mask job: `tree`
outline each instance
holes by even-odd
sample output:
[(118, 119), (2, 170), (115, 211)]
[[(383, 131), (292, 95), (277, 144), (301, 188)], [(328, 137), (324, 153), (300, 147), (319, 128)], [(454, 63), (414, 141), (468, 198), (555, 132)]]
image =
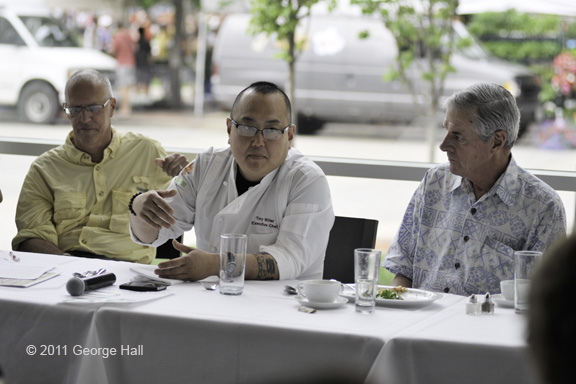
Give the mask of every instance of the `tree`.
[[(458, 0), (351, 0), (351, 3), (360, 5), (364, 14), (375, 15), (379, 17), (394, 37), (398, 50), (395, 66), (389, 69), (385, 77), (388, 80), (398, 79), (407, 86), (411, 95), (417, 114), (425, 119), (430, 162), (434, 161), (435, 144), (434, 140), (436, 123), (436, 114), (440, 106), (440, 100), (443, 93), (446, 76), (450, 73), (455, 71), (449, 61), (457, 45), (465, 45), (470, 43), (462, 39), (458, 39), (454, 32), (452, 23), (456, 16), (456, 10), (458, 6)], [(411, 76), (413, 67), (417, 67), (422, 74), (422, 78), (415, 78)], [(360, 37), (369, 37), (366, 34)]]
[(306, 42), (306, 37), (299, 40), (296, 39), (296, 30), (300, 21), (310, 15), (311, 7), (320, 2), (327, 2), (329, 9), (333, 9), (336, 5), (336, 0), (251, 0), (251, 11), (250, 32), (254, 34), (264, 33), (268, 36), (275, 34), (278, 41), (282, 43), (282, 50), (279, 56), (287, 62), (289, 68), (286, 88), (286, 92), (293, 104), (292, 113), (292, 120), (295, 120), (296, 103), (295, 92), (295, 64)]

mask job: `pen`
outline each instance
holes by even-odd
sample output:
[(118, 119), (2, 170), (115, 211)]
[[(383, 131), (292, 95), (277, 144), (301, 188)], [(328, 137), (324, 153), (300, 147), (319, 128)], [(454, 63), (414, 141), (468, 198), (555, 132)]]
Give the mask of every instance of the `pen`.
[(12, 260), (12, 261), (16, 262), (20, 262), (20, 258), (16, 254), (11, 251), (10, 250), (9, 255)]

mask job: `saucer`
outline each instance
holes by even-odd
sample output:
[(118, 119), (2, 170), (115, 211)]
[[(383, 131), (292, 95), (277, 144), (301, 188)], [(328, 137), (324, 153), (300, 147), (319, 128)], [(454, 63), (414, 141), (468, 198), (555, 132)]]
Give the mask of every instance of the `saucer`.
[(338, 296), (336, 300), (332, 303), (318, 302), (311, 302), (306, 298), (299, 295), (294, 298), (302, 305), (310, 308), (319, 309), (333, 309), (338, 308), (347, 303), (348, 299), (344, 297)]
[(514, 308), (514, 301), (505, 299), (502, 294), (498, 294), (491, 296), (493, 301), (499, 306), (501, 307), (510, 308)]

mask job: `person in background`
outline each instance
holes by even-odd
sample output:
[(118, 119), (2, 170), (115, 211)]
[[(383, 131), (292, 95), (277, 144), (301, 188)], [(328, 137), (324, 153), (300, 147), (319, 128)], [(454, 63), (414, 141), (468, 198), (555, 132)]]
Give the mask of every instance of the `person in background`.
[(151, 51), (151, 47), (145, 35), (145, 29), (141, 27), (138, 29), (139, 35), (139, 39), (137, 43), (137, 49), (135, 54), (136, 72), (136, 82), (138, 93), (148, 94), (148, 90), (150, 82), (151, 72), (150, 63)]
[(576, 271), (576, 234), (572, 234), (568, 239), (547, 250), (532, 277), (530, 291), (528, 321), (528, 345), (540, 379), (539, 383), (546, 384), (566, 383), (571, 380), (575, 358), (574, 345), (576, 345), (576, 310), (573, 304), (574, 278)]
[(135, 61), (135, 53), (136, 45), (130, 30), (119, 23), (118, 29), (113, 38), (111, 49), (111, 53), (117, 59), (116, 78), (116, 85), (120, 94), (120, 102), (119, 117), (129, 117), (132, 112), (130, 93), (136, 82)]
[(24, 181), (17, 205), (16, 216), (17, 234), (12, 243), (12, 249), (18, 251), (117, 259), (149, 264), (155, 258), (155, 249), (133, 243), (129, 234), (128, 219), (130, 198), (135, 192), (167, 187), (173, 175), (177, 174), (187, 162), (186, 158), (176, 154), (168, 156), (158, 142), (135, 133), (120, 133), (110, 124), (117, 105), (108, 78), (97, 71), (83, 70), (72, 75), (66, 84), (64, 109), (73, 127), (64, 144), (41, 155), (34, 161)]
[(545, 251), (551, 244), (566, 236), (566, 217), (560, 197), (550, 186), (518, 166), (511, 152), (518, 135), (520, 114), (513, 96), (504, 88), (496, 84), (480, 83), (452, 95), (445, 103), (446, 111), (444, 126), (447, 132), (439, 148), (448, 154), (448, 163), (430, 169), (413, 195), (396, 236), (382, 265), (396, 275), (391, 284), (464, 295), (500, 292), (499, 281), (513, 278), (514, 250)]
[(167, 190), (151, 191), (135, 196), (130, 221), (132, 238), (140, 244), (160, 245), (169, 239), (174, 239), (194, 227), (197, 241), (197, 248), (189, 248), (173, 240), (174, 247), (187, 255), (161, 264), (156, 272), (161, 277), (189, 280), (199, 280), (211, 275), (219, 275), (219, 257), (220, 235), (227, 233), (242, 233), (248, 236), (246, 271), (246, 279), (297, 279), (322, 278), (324, 256), (334, 218), (328, 182), (322, 170), (313, 162), (291, 146), (296, 127), (291, 121), (291, 107), (289, 99), (276, 85), (266, 82), (257, 82), (246, 88), (237, 96), (226, 124), (230, 147), (220, 149), (210, 149), (198, 155), (173, 181)]

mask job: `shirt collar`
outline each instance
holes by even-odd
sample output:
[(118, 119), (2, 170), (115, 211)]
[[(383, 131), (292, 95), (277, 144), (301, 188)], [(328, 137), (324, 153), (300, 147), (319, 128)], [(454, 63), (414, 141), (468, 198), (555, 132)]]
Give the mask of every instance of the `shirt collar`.
[[(65, 141), (64, 147), (66, 155), (70, 161), (79, 164), (93, 164), (91, 158), (89, 154), (85, 152), (80, 150), (73, 145), (72, 139), (74, 135), (74, 131), (71, 131), (68, 135)], [(109, 145), (105, 148), (103, 161), (108, 157), (113, 158), (117, 152), (120, 144), (120, 139), (114, 127), (112, 125), (112, 139)]]
[(519, 168), (511, 154), (511, 158), (506, 171), (502, 174), (493, 187), (490, 192), (498, 195), (501, 199), (506, 205), (511, 206), (515, 203), (516, 198), (515, 197), (521, 187), (519, 181)]
[[(490, 190), (490, 191), (483, 196), (483, 198), (488, 196), (497, 195), (506, 205), (511, 206), (516, 202), (514, 197), (517, 193), (520, 186), (518, 182), (519, 168), (512, 155), (510, 155), (510, 161), (504, 173), (502, 173)], [(462, 177), (458, 176), (454, 180), (449, 192), (454, 192), (456, 189), (461, 188), (467, 193), (472, 193), (472, 186), (470, 181)]]

